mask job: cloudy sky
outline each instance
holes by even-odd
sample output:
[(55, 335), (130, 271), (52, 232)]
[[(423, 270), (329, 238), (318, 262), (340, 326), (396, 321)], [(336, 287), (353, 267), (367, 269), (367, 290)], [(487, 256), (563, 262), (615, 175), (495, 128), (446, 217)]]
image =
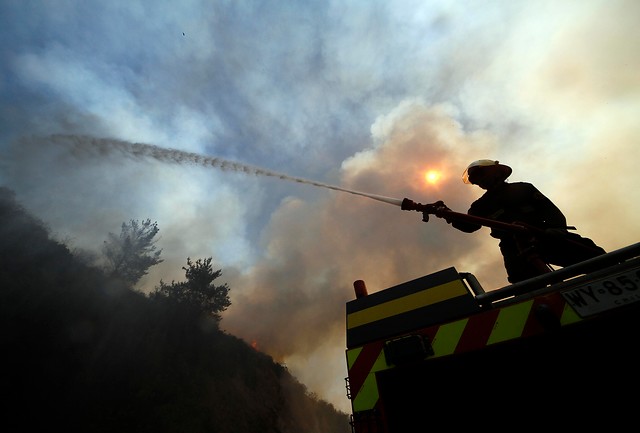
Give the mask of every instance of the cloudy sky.
[[(462, 170), (474, 159), (496, 159), (514, 168), (510, 181), (531, 181), (564, 211), (569, 223), (609, 251), (640, 240), (637, 161), (640, 154), (640, 2), (629, 0), (522, 1), (382, 0), (218, 0), (142, 1), (3, 0), (0, 4), (0, 184), (15, 190), (18, 201), (49, 225), (54, 235), (79, 251), (97, 250), (109, 232), (119, 233), (123, 221), (148, 218), (158, 223), (163, 261), (137, 287), (146, 293), (162, 280), (183, 281), (186, 258), (212, 258), (230, 288), (231, 306), (223, 315), (221, 326), (281, 361), (313, 392), (348, 413), (351, 407), (345, 395), (345, 302), (354, 298), (353, 281), (363, 279), (371, 293), (448, 267), (475, 274), (487, 291), (507, 284), (496, 241), (485, 228), (473, 234), (460, 233), (436, 218), (423, 224), (420, 214), (362, 196), (262, 174), (263, 170), (340, 188), (426, 203), (442, 199), (454, 210), (464, 212), (483, 190), (461, 183)], [(134, 142), (203, 155), (221, 165), (163, 161), (127, 153)], [(436, 182), (425, 179), (430, 170), (440, 174)]]

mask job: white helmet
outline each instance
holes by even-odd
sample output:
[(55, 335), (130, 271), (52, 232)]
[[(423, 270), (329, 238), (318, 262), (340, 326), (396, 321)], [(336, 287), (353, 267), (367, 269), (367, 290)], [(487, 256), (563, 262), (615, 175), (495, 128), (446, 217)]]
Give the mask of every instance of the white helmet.
[(510, 176), (513, 170), (508, 166), (499, 163), (499, 161), (484, 159), (480, 160), (477, 160), (471, 163), (463, 172), (462, 179), (465, 184), (470, 184), (468, 172), (470, 168), (475, 167), (493, 167), (498, 170), (502, 177), (501, 181), (504, 180)]

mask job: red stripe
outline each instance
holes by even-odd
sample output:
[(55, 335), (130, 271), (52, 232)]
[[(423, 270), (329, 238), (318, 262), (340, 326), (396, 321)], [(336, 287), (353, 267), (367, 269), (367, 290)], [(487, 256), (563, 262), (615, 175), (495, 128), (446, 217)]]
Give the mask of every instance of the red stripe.
[(521, 336), (523, 337), (528, 336), (539, 334), (542, 328), (539, 322), (536, 318), (534, 312), (538, 304), (539, 306), (539, 302), (536, 298), (530, 310)]
[(349, 383), (352, 396), (356, 396), (360, 390), (367, 376), (371, 370), (383, 347), (383, 341), (378, 341), (365, 345), (351, 368), (349, 371)]
[(419, 332), (426, 337), (430, 344), (434, 341), (435, 337), (439, 328), (439, 326), (432, 326), (430, 327), (425, 329)]
[(535, 298), (528, 318), (523, 331), (522, 336), (524, 337), (538, 334), (546, 331), (536, 316), (535, 311), (542, 305), (546, 306), (557, 319), (559, 324), (559, 322), (563, 312), (565, 302), (563, 297), (558, 294), (555, 293), (540, 297)]
[(493, 328), (500, 310), (491, 310), (480, 314), (470, 317), (458, 343), (454, 352), (457, 353), (469, 351), (485, 347)]

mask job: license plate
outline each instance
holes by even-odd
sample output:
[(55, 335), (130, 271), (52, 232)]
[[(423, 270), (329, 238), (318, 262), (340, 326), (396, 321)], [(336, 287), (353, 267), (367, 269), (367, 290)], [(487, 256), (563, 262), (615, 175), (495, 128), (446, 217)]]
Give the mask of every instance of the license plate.
[(619, 273), (596, 280), (588, 284), (563, 292), (562, 295), (567, 302), (581, 317), (585, 317), (600, 313), (609, 310), (640, 301), (640, 268), (637, 268)]

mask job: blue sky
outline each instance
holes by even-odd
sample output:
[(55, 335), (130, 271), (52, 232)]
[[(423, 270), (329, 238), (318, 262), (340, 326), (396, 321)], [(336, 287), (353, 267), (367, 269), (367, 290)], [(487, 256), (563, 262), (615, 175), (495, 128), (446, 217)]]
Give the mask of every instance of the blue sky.
[[(352, 282), (362, 278), (372, 292), (451, 266), (476, 275), (487, 291), (507, 284), (496, 242), (484, 229), (471, 235), (455, 231), (437, 218), (424, 225), (417, 213), (404, 212), (395, 206), (333, 190), (235, 170), (131, 158), (118, 153), (72, 152), (68, 140), (51, 137), (60, 133), (89, 149), (109, 140), (178, 149), (348, 189), (425, 203), (443, 199), (452, 209), (464, 212), (482, 191), (459, 180), (466, 165), (475, 159), (496, 159), (514, 168), (510, 181), (532, 181), (564, 211), (569, 223), (609, 251), (639, 240), (637, 197), (640, 115), (640, 3), (633, 1), (401, 1), (59, 1), (4, 0), (0, 5), (0, 153), (0, 182), (15, 191), (22, 204), (47, 223), (55, 235), (79, 251), (93, 250), (124, 221), (149, 218), (158, 223), (164, 260), (137, 287), (147, 292), (161, 281), (182, 280), (186, 258), (212, 258), (231, 288), (232, 306), (223, 314), (222, 328), (249, 341), (287, 366), (312, 391), (344, 411), (351, 410), (344, 389), (344, 303), (354, 297)], [(439, 182), (425, 182), (428, 169), (440, 172)]]

